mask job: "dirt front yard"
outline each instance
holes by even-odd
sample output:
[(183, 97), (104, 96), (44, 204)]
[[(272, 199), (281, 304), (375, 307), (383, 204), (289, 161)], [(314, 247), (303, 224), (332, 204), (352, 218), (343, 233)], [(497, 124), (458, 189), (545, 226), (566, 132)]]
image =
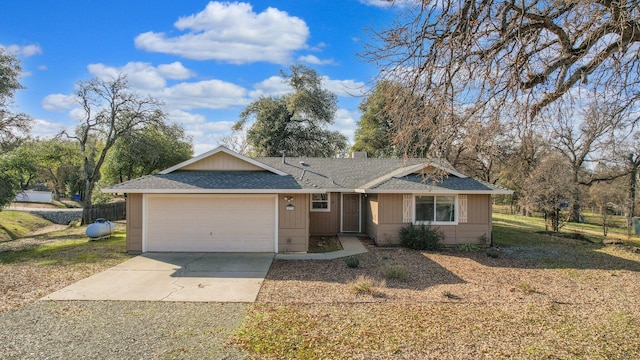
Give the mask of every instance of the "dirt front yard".
[(369, 253), (360, 255), (358, 268), (349, 268), (343, 259), (328, 261), (274, 261), (257, 301), (237, 340), (259, 358), (435, 358), (439, 359), (516, 358), (522, 359), (559, 358), (634, 358), (640, 350), (640, 254), (622, 246), (604, 246), (569, 240), (556, 239), (552, 245), (502, 248), (497, 258), (489, 257), (485, 251), (426, 253), (399, 248), (369, 248)]

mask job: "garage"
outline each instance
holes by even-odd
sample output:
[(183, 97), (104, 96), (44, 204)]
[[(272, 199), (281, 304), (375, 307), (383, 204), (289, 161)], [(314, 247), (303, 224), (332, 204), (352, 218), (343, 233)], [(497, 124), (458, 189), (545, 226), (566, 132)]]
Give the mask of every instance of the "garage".
[(183, 195), (146, 195), (144, 203), (145, 210), (144, 239), (143, 251), (154, 252), (276, 252), (276, 233), (277, 229), (276, 206), (276, 195), (215, 195), (207, 194)]

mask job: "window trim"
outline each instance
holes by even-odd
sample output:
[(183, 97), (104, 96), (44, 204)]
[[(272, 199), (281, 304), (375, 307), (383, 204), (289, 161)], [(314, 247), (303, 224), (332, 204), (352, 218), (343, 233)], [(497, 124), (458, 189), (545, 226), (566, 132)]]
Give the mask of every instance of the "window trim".
[[(459, 225), (459, 211), (458, 194), (432, 194), (426, 193), (424, 194), (414, 194), (413, 199), (413, 224), (418, 225), (425, 225), (429, 224), (434, 225)], [(454, 198), (453, 205), (454, 203), (454, 221), (424, 221), (416, 219), (416, 215), (417, 197), (421, 197), (424, 196), (434, 196), (434, 207), (438, 206), (437, 205), (437, 197), (448, 197), (453, 196)], [(434, 210), (434, 217), (435, 215), (435, 208)]]
[[(310, 211), (313, 212), (330, 212), (331, 204), (331, 193), (326, 192), (328, 193), (312, 193), (308, 196), (310, 196)], [(327, 204), (327, 208), (314, 208), (313, 205), (314, 202), (322, 203), (326, 202)], [(313, 195), (327, 195), (327, 200), (313, 200)]]

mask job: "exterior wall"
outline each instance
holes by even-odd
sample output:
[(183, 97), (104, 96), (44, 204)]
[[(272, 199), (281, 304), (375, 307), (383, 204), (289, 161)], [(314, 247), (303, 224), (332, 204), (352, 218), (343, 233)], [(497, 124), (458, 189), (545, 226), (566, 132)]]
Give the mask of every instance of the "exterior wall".
[[(333, 236), (340, 232), (340, 220), (341, 198), (340, 193), (330, 193), (330, 211), (309, 211), (310, 231), (310, 236)], [(309, 200), (312, 195), (306, 195)], [(307, 207), (307, 210), (310, 206), (310, 202)]]
[(396, 245), (400, 244), (399, 234), (400, 228), (404, 226), (403, 219), (403, 194), (379, 194), (378, 197), (379, 219), (377, 236), (374, 238), (377, 245)]
[(126, 250), (128, 253), (137, 254), (142, 252), (142, 237), (143, 217), (142, 194), (128, 194), (126, 200), (126, 215), (127, 219), (126, 226)]
[[(402, 221), (403, 203), (403, 194), (378, 194), (377, 196), (369, 195), (367, 202), (367, 234), (374, 239), (377, 245), (400, 245), (399, 230), (405, 225)], [(488, 245), (491, 238), (491, 206), (490, 195), (467, 195), (467, 222), (456, 225), (436, 225), (445, 235), (444, 245), (449, 246), (467, 243), (482, 245)], [(378, 221), (375, 221), (377, 211)]]
[(13, 201), (20, 202), (33, 202), (48, 203), (52, 203), (53, 196), (52, 192), (48, 191), (41, 191), (25, 190), (17, 193)]
[(368, 194), (365, 200), (365, 213), (364, 230), (367, 235), (371, 238), (375, 240), (378, 234), (378, 212), (378, 194)]
[(259, 171), (264, 169), (223, 152), (220, 152), (216, 154), (205, 158), (181, 168), (181, 170), (214, 170), (237, 171)]
[[(278, 235), (278, 251), (282, 253), (287, 252), (308, 252), (309, 226), (309, 194), (278, 194), (278, 220), (279, 224)], [(292, 198), (290, 204), (294, 205), (294, 210), (286, 210), (286, 206), (290, 203), (284, 199), (285, 197)]]

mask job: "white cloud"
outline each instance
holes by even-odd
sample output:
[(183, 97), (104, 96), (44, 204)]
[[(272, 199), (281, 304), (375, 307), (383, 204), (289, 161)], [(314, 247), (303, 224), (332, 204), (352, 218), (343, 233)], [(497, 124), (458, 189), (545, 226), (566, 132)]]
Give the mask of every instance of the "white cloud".
[(330, 128), (333, 130), (336, 130), (345, 135), (350, 143), (353, 143), (357, 120), (355, 119), (359, 118), (360, 114), (359, 112), (352, 112), (348, 110), (344, 109), (338, 109), (336, 113), (336, 117), (334, 123)]
[(91, 74), (101, 79), (106, 80), (114, 79), (121, 73), (126, 74), (130, 87), (138, 89), (160, 89), (166, 86), (166, 81), (165, 79), (156, 68), (149, 63), (143, 62), (129, 62), (124, 67), (118, 68), (107, 66), (101, 63), (88, 65), (88, 69)]
[(330, 91), (334, 93), (338, 96), (349, 97), (356, 96), (360, 96), (365, 95), (368, 89), (364, 82), (361, 82), (353, 80), (332, 80), (327, 77), (323, 77), (323, 85)]
[(52, 94), (45, 97), (42, 101), (42, 106), (45, 110), (59, 112), (68, 110), (77, 105), (76, 97), (72, 95), (56, 94)]
[(249, 92), (252, 99), (256, 99), (262, 96), (281, 96), (285, 94), (294, 91), (284, 80), (281, 76), (272, 76), (258, 83), (254, 84), (254, 91)]
[(186, 68), (180, 62), (176, 62), (169, 64), (161, 64), (155, 67), (150, 63), (144, 62), (130, 62), (122, 67), (114, 67), (105, 65), (101, 63), (93, 64), (88, 65), (88, 69), (91, 74), (101, 79), (108, 80), (114, 79), (121, 73), (126, 74), (129, 85), (133, 88), (141, 90), (158, 90), (166, 87), (167, 83), (166, 79), (175, 80), (184, 80), (193, 76), (194, 72)]
[(162, 100), (169, 106), (178, 109), (186, 109), (188, 110), (197, 108), (216, 109), (222, 109), (237, 105), (246, 105), (249, 101), (247, 97), (247, 90), (237, 85), (220, 80), (215, 79), (189, 83), (187, 82), (180, 83), (170, 87), (165, 88), (160, 92), (150, 94)]
[(162, 64), (157, 67), (158, 72), (164, 76), (165, 78), (177, 80), (183, 80), (191, 78), (194, 74), (192, 71), (186, 68), (179, 62), (174, 62), (170, 64)]
[(17, 55), (21, 55), (25, 57), (30, 57), (35, 55), (42, 54), (42, 50), (40, 46), (35, 44), (32, 44), (24, 46), (16, 45), (17, 44), (6, 45), (0, 44), (0, 49), (3, 49), (9, 53), (15, 54)]
[(30, 134), (34, 137), (47, 139), (52, 138), (58, 135), (62, 130), (66, 130), (73, 134), (73, 127), (69, 127), (61, 122), (55, 122), (43, 119), (33, 119), (33, 127)]
[(190, 124), (194, 124), (203, 123), (207, 120), (204, 115), (191, 113), (179, 110), (173, 110), (168, 112), (169, 119), (174, 122), (179, 123), (185, 125)]
[(146, 51), (173, 54), (196, 60), (218, 60), (231, 63), (241, 64), (261, 61), (282, 64), (289, 62), (294, 51), (307, 48), (306, 41), (309, 36), (309, 29), (303, 20), (271, 7), (260, 13), (255, 13), (249, 3), (232, 3), (210, 2), (203, 11), (193, 15), (179, 18), (174, 25), (177, 29), (187, 32), (174, 38), (166, 34), (149, 31), (135, 37), (135, 46)]
[(313, 55), (306, 55), (304, 56), (300, 56), (297, 61), (301, 62), (316, 65), (334, 65), (335, 63), (336, 62), (332, 59), (327, 59), (323, 60)]
[(372, 6), (384, 8), (389, 8), (393, 3), (393, 1), (385, 0), (360, 0), (360, 3), (370, 6)]
[(360, 0), (360, 3), (364, 4), (368, 6), (372, 6), (387, 9), (393, 7), (404, 7), (417, 4), (419, 0)]

